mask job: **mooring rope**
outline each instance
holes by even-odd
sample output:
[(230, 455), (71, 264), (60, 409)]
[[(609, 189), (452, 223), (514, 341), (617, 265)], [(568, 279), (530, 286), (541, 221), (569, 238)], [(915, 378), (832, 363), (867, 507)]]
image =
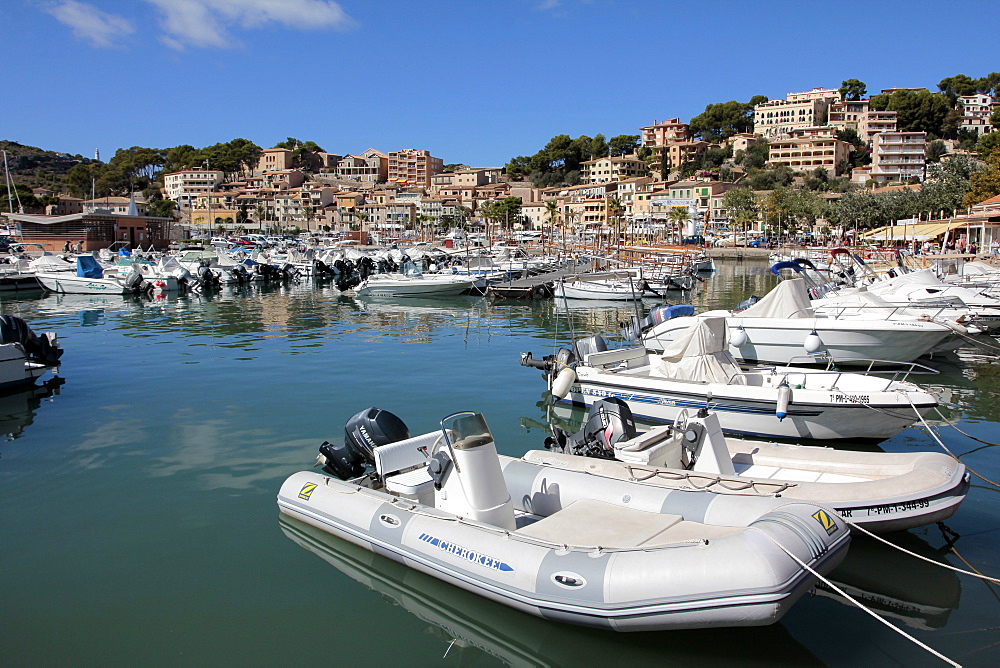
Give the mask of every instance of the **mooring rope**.
[(974, 436), (966, 432), (961, 429), (942, 414), (938, 408), (934, 408), (941, 419), (943, 421), (949, 426), (959, 432), (960, 434), (985, 445), (994, 446), (1000, 445), (1000, 444), (984, 440)]
[[(961, 459), (953, 453), (943, 442), (934, 430), (926, 421), (913, 404), (912, 400), (907, 396), (911, 406), (926, 430), (943, 450), (957, 461)], [(1000, 484), (989, 479), (978, 473), (963, 462), (969, 472), (982, 480), (995, 487), (1000, 488)]]
[[(848, 522), (852, 528), (857, 530), (903, 553), (934, 565), (962, 574), (978, 578), (1000, 585), (1000, 579), (988, 576), (976, 570), (968, 571), (928, 558), (908, 550), (887, 540), (856, 523)], [(956, 552), (954, 553), (971, 568), (973, 567)]]
[(891, 623), (848, 594), (839, 587), (796, 556), (796, 555), (771, 536), (763, 532), (762, 533), (798, 564), (851, 603), (900, 635), (951, 666), (959, 667), (960, 665), (939, 652)]

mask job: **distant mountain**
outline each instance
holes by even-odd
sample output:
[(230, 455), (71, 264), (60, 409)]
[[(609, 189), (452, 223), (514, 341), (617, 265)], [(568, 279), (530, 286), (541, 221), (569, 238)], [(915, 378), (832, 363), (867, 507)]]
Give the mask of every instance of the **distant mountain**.
[(65, 175), (74, 165), (98, 162), (82, 156), (45, 150), (37, 147), (23, 145), (9, 140), (0, 140), (0, 149), (7, 152), (7, 165), (14, 182), (24, 184), (32, 188), (44, 188), (56, 191), (65, 191)]

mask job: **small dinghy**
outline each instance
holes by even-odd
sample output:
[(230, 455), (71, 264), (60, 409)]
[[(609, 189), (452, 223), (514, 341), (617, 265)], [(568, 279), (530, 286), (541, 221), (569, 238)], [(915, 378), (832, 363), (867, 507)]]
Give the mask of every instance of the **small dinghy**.
[(827, 574), (844, 558), (850, 537), (843, 520), (832, 511), (816, 504), (764, 496), (750, 497), (677, 490), (561, 469), (499, 455), (483, 416), (470, 412), (456, 413), (441, 420), (441, 430), (411, 438), (405, 423), (390, 413), (372, 407), (347, 422), (344, 445), (322, 444), (318, 461), (327, 475), (307, 471), (293, 474), (282, 485), (277, 500), (281, 512), (464, 589), (537, 616), (580, 625), (626, 631), (764, 625), (776, 622), (816, 581), (811, 571)]
[(970, 475), (962, 462), (939, 452), (894, 453), (835, 450), (830, 448), (759, 442), (724, 437), (717, 415), (702, 408), (695, 416), (681, 415), (673, 426), (661, 426), (639, 435), (627, 404), (617, 398), (595, 402), (582, 429), (573, 436), (554, 426), (554, 437), (547, 439), (548, 451), (529, 451), (522, 459), (538, 464), (681, 490), (704, 489), (741, 496), (773, 496), (828, 506), (849, 522), (873, 532), (893, 532), (939, 522), (953, 515), (969, 491)]

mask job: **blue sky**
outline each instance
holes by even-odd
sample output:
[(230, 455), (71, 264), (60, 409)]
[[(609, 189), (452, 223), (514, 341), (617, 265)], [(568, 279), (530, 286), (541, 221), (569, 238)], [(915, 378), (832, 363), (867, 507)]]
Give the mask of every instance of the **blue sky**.
[(766, 2), (615, 0), (424, 0), (0, 0), (0, 22), (4, 35), (0, 138), (49, 149), (92, 156), (96, 147), (107, 161), (118, 147), (192, 145), (199, 147), (243, 136), (266, 148), (290, 136), (315, 142), (334, 154), (358, 153), (371, 146), (381, 150), (426, 149), (446, 162), (499, 167), (515, 155), (532, 155), (554, 135), (638, 134), (640, 126), (675, 116), (687, 121), (711, 103), (841, 85), (849, 77), (865, 81), (870, 94), (890, 86), (931, 88), (944, 77), (960, 73), (978, 77), (1000, 69), (996, 41), (1000, 4), (995, 1)]

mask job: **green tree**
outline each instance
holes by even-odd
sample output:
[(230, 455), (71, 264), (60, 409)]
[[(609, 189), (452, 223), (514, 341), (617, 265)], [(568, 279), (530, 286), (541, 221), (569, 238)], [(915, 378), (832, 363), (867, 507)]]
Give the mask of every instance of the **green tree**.
[(991, 154), (993, 150), (1000, 146), (1000, 131), (995, 131), (981, 136), (976, 147), (976, 149), (980, 155), (984, 159)]
[(611, 138), (608, 142), (610, 155), (615, 156), (623, 156), (635, 153), (639, 145), (640, 135), (618, 135)]
[(961, 96), (974, 95), (977, 91), (978, 86), (977, 81), (964, 74), (960, 74), (942, 79), (938, 84), (938, 89), (942, 92), (954, 99)]
[(963, 206), (970, 207), (1000, 194), (1000, 148), (995, 148), (986, 159), (986, 168), (972, 175), (970, 182), (971, 188), (963, 200)]
[(861, 100), (867, 92), (866, 84), (857, 79), (848, 79), (843, 81), (839, 91), (845, 100)]
[(704, 112), (692, 118), (689, 124), (689, 129), (693, 136), (711, 142), (719, 142), (735, 134), (753, 131), (753, 118), (754, 106), (768, 99), (763, 96), (756, 96), (748, 103), (741, 103), (733, 100), (726, 102), (707, 105)]
[(682, 240), (685, 232), (684, 228), (690, 219), (690, 215), (688, 207), (684, 206), (672, 207), (668, 214), (668, 220), (677, 230), (671, 234), (675, 234), (678, 242)]
[(727, 191), (723, 196), (723, 206), (726, 210), (727, 216), (731, 224), (745, 233), (751, 224), (757, 220), (760, 212), (760, 203), (756, 195), (749, 187), (738, 187)]
[(944, 156), (948, 152), (946, 143), (941, 140), (933, 140), (927, 144), (926, 153), (926, 163), (935, 163), (940, 161), (942, 156)]
[(900, 132), (926, 132), (935, 136), (942, 136), (946, 118), (952, 107), (947, 96), (941, 93), (933, 93), (926, 91), (915, 91), (903, 90), (888, 94), (874, 95), (870, 100), (870, 107), (874, 110), (891, 110), (897, 112), (897, 127)]
[(175, 201), (161, 198), (147, 202), (147, 215), (154, 217), (173, 218), (177, 205)]

